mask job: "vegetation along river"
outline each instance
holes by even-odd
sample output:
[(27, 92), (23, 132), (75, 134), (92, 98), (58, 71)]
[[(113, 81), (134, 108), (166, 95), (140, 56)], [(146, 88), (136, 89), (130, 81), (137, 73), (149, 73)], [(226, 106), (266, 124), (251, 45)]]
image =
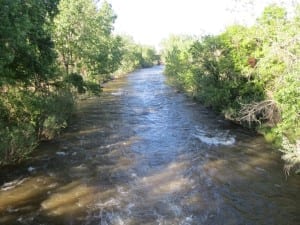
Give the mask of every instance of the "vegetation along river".
[(124, 78), (118, 79), (107, 84), (101, 97), (83, 101), (79, 106), (78, 116), (63, 135), (54, 141), (42, 144), (33, 158), (20, 166), (1, 169), (0, 174), (0, 224), (25, 224), (32, 225), (43, 224), (126, 225), (169, 224), (198, 225), (300, 225), (300, 178), (295, 175), (285, 177), (280, 155), (267, 144), (262, 137), (234, 125), (165, 84), (165, 78), (162, 74), (163, 66), (159, 66), (137, 71)]

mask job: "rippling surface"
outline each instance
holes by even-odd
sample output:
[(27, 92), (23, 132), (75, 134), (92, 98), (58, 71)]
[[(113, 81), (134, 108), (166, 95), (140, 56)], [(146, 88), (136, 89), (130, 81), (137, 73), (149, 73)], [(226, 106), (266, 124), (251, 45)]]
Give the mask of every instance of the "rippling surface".
[(285, 177), (282, 171), (282, 163), (278, 154), (261, 137), (246, 131), (223, 120), (212, 112), (191, 100), (165, 84), (165, 78), (162, 74), (163, 66), (138, 71), (126, 77), (107, 84), (101, 97), (87, 100), (80, 104), (78, 115), (68, 130), (57, 140), (51, 143), (44, 143), (31, 161), (14, 168), (5, 168), (0, 171), (0, 224), (35, 224), (138, 225), (142, 224), (181, 225), (300, 225), (300, 176)]

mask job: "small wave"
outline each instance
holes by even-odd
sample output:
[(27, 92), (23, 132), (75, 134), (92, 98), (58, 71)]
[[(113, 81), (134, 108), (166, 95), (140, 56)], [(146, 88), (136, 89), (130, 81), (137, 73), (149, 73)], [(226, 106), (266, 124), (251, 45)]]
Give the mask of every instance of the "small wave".
[(129, 92), (122, 90), (124, 89), (119, 89), (116, 91), (111, 93), (111, 95), (116, 96), (120, 96), (129, 94), (127, 93)]
[(118, 206), (120, 205), (120, 201), (114, 198), (111, 199), (103, 203), (100, 202), (96, 204), (97, 207), (102, 208), (114, 206)]
[(2, 191), (6, 191), (12, 189), (25, 182), (28, 178), (22, 178), (24, 179), (19, 179), (9, 182), (3, 184), (1, 188)]
[(198, 139), (202, 142), (208, 145), (212, 145), (216, 146), (221, 145), (227, 145), (225, 146), (233, 145), (235, 142), (235, 137), (229, 134), (229, 131), (222, 132), (220, 131), (215, 131), (212, 133), (201, 131), (197, 129), (197, 133), (193, 134), (194, 137)]
[(122, 91), (118, 91), (116, 92), (112, 92), (111, 95), (116, 96), (120, 96), (124, 93)]

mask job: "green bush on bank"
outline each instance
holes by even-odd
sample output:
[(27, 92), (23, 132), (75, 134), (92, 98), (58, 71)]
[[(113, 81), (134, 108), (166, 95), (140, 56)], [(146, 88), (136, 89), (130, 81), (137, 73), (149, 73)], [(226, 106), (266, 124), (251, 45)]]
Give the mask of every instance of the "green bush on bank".
[(4, 93), (3, 92), (0, 98), (1, 106), (1, 115), (0, 122), (1, 126), (0, 133), (1, 140), (0, 153), (0, 164), (5, 164), (14, 163), (22, 160), (28, 156), (36, 147), (40, 140), (48, 140), (58, 135), (62, 128), (66, 127), (68, 119), (73, 111), (74, 101), (70, 92), (64, 91), (50, 92), (46, 93), (42, 92), (35, 92), (27, 90), (22, 90), (14, 88), (11, 88)]
[(283, 158), (286, 162), (286, 173), (293, 169), (297, 169), (300, 164), (300, 123), (300, 92), (299, 87), (300, 37), (298, 33), (300, 26), (300, 6), (296, 11), (294, 18), (288, 20), (286, 10), (276, 5), (271, 5), (265, 9), (262, 15), (252, 27), (247, 27), (236, 25), (229, 27), (220, 35), (203, 37), (197, 40), (180, 36), (171, 38), (165, 43), (164, 58), (166, 66), (165, 71), (171, 81), (203, 103), (221, 113), (227, 118), (248, 126), (254, 127), (265, 135), (268, 140), (273, 142), (278, 149), (284, 153)]

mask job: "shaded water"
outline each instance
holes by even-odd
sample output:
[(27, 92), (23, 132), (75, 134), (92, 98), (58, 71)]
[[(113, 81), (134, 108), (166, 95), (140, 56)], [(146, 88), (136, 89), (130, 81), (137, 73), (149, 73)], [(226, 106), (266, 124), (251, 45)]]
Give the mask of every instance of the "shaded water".
[(4, 168), (0, 173), (0, 224), (34, 224), (138, 225), (142, 224), (219, 225), (300, 225), (300, 176), (291, 176), (286, 179), (282, 171), (282, 163), (278, 154), (261, 137), (246, 131), (225, 121), (210, 111), (181, 94), (165, 84), (165, 78), (162, 74), (163, 66), (138, 71), (125, 78), (113, 81), (107, 85), (101, 98), (90, 99), (81, 103), (77, 118), (66, 132), (54, 142), (43, 144), (32, 160), (15, 168)]

